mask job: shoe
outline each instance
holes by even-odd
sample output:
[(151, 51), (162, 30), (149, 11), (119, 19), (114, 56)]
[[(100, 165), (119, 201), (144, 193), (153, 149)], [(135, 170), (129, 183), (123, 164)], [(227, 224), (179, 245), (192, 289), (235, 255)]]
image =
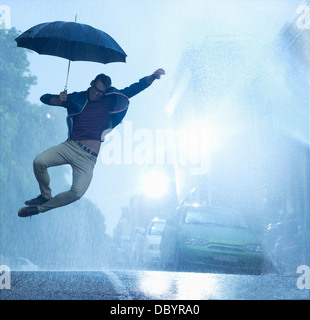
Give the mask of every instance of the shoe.
[(36, 206), (41, 205), (51, 199), (47, 199), (45, 198), (41, 195), (39, 195), (39, 196), (33, 199), (25, 201), (25, 205), (30, 206)]
[(31, 207), (25, 207), (21, 208), (18, 212), (18, 216), (21, 217), (31, 217), (33, 215), (39, 214), (38, 208), (33, 206)]

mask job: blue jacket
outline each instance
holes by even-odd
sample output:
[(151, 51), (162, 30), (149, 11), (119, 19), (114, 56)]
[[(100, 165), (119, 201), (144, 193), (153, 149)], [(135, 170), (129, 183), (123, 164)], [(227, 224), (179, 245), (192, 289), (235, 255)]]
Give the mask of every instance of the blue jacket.
[[(146, 76), (137, 82), (121, 90), (119, 90), (114, 87), (110, 87), (107, 91), (105, 95), (116, 95), (116, 101), (115, 106), (113, 110), (110, 114), (110, 123), (109, 127), (105, 129), (101, 140), (104, 141), (104, 135), (118, 125), (122, 121), (126, 114), (128, 109), (129, 103), (129, 99), (143, 90), (150, 86), (146, 81)], [(68, 134), (68, 139), (71, 135), (73, 126), (73, 116), (78, 114), (82, 112), (88, 101), (88, 91), (84, 91), (80, 92), (74, 92), (67, 95), (67, 100), (61, 105), (66, 108), (68, 114), (67, 118)], [(42, 103), (50, 105), (51, 98), (55, 97), (59, 97), (59, 95), (49, 94), (44, 94), (40, 99)]]

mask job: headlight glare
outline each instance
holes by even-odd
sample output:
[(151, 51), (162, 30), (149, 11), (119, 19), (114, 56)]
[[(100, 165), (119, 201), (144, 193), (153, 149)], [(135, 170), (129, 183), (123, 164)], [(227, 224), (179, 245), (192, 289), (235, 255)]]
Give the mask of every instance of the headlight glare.
[(263, 250), (262, 246), (261, 245), (253, 244), (248, 244), (243, 246), (245, 247), (244, 248), (249, 251), (254, 252), (262, 252)]

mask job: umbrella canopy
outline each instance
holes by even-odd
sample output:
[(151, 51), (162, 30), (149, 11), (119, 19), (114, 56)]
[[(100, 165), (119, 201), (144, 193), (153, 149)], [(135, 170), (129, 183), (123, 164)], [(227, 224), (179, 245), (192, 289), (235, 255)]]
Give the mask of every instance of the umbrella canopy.
[(16, 38), (17, 46), (27, 48), (37, 52), (37, 53), (61, 57), (65, 58), (71, 61), (92, 61), (106, 64), (113, 62), (126, 62), (126, 54), (113, 38), (104, 32), (87, 25), (74, 22), (54, 21), (56, 22), (44, 23), (35, 26), (29, 29)]

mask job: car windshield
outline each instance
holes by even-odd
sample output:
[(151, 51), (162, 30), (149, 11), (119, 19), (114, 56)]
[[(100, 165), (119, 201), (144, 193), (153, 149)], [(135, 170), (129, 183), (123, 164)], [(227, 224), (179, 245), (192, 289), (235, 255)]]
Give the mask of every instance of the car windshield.
[(239, 213), (229, 210), (209, 208), (191, 208), (186, 212), (184, 220), (186, 224), (213, 224), (229, 226), (244, 227), (248, 226)]
[(165, 226), (165, 222), (163, 221), (155, 221), (157, 222), (153, 222), (150, 229), (149, 234), (152, 235), (161, 235), (163, 230)]

